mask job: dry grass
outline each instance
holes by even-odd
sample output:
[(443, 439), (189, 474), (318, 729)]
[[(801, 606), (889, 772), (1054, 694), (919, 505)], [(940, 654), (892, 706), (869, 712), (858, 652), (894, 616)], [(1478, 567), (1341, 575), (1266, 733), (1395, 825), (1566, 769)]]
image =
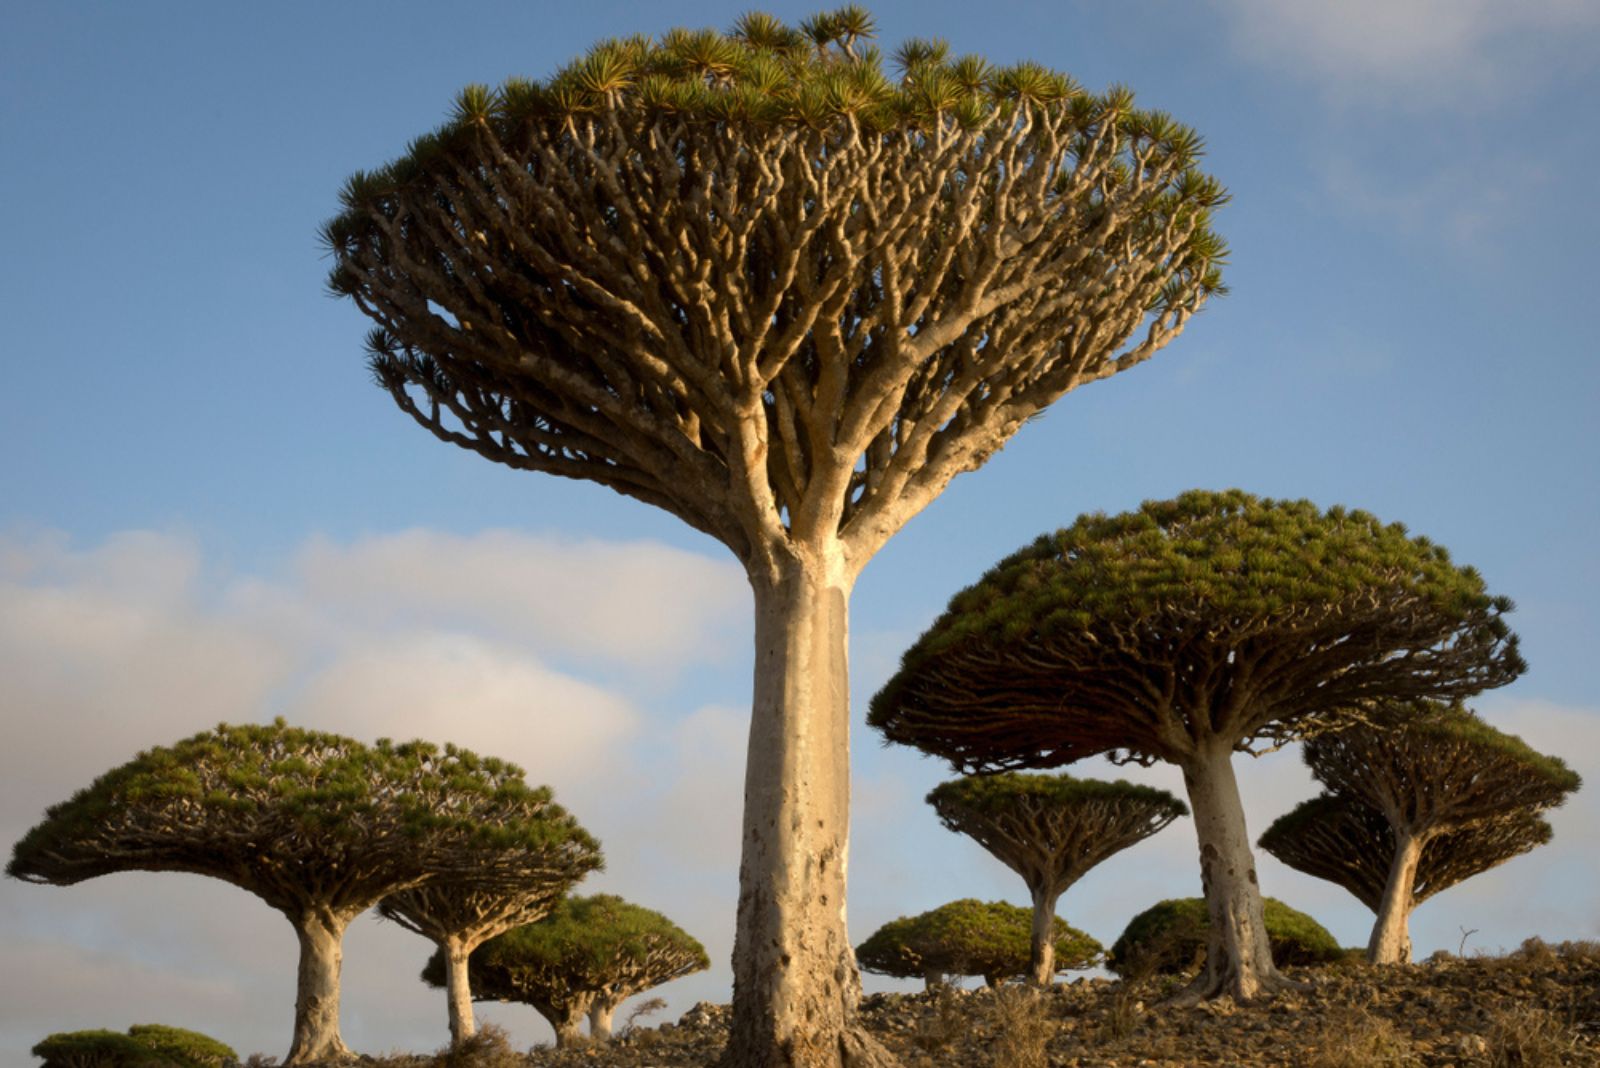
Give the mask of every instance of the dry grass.
[(1048, 1015), (1046, 1001), (1037, 990), (1021, 984), (1008, 984), (996, 989), (986, 1008), (984, 1021), (991, 1035), (990, 1062), (995, 1068), (1049, 1068), (1047, 1046), (1059, 1029), (1059, 1023)]
[(1422, 1063), (1409, 1037), (1404, 1034), (1388, 1019), (1374, 1014), (1365, 1006), (1350, 1005), (1328, 1017), (1312, 1040), (1313, 1053), (1307, 1062), (1307, 1068), (1420, 1068)]
[(1490, 1019), (1488, 1034), (1484, 1035), (1487, 1045), (1487, 1063), (1490, 1068), (1564, 1068), (1575, 1063), (1580, 1051), (1571, 1021), (1563, 1019), (1548, 1009), (1532, 1005), (1518, 1005), (1499, 1010)]

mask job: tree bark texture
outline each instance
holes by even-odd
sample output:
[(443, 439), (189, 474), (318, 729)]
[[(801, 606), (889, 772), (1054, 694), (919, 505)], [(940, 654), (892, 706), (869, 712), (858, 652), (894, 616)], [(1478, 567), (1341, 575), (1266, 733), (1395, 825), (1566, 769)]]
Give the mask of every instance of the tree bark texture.
[(592, 1041), (605, 1042), (611, 1040), (613, 1033), (613, 1020), (617, 1004), (613, 1002), (596, 1001), (589, 1010), (589, 1035)]
[(849, 781), (847, 653), (847, 611), (852, 575), (839, 549), (830, 546), (812, 555), (778, 559), (768, 574), (750, 569), (755, 595), (755, 689), (747, 760), (740, 886), (734, 954), (734, 1022), (723, 1064), (727, 1068), (840, 1068), (897, 1063), (855, 1022), (861, 982), (846, 929)]
[(452, 1044), (457, 1044), (476, 1035), (476, 1029), (468, 967), (470, 953), (474, 946), (461, 939), (447, 939), (441, 944), (445, 958), (448, 1021)]
[(1033, 983), (1042, 988), (1050, 987), (1055, 971), (1054, 929), (1055, 907), (1059, 895), (1052, 894), (1049, 887), (1038, 886), (1032, 888), (1033, 913), (1031, 939), (1031, 969)]
[(1264, 916), (1264, 906), (1233, 766), (1231, 747), (1220, 739), (1213, 739), (1182, 764), (1198, 840), (1203, 891), (1210, 916), (1206, 962), (1198, 978), (1176, 999), (1183, 1003), (1227, 995), (1244, 1002), (1293, 984), (1279, 974), (1273, 962)]
[(340, 975), (342, 964), (342, 938), (350, 919), (327, 910), (310, 908), (290, 919), (295, 927), (300, 949), (298, 968), (293, 1043), (284, 1063), (286, 1068), (297, 1065), (352, 1059), (353, 1055), (343, 1042), (339, 1030)]
[(1424, 843), (1422, 836), (1396, 832), (1395, 850), (1385, 888), (1369, 943), (1367, 955), (1370, 962), (1376, 964), (1410, 963), (1411, 958), (1411, 944), (1408, 927), (1409, 916), (1413, 906), (1413, 890)]

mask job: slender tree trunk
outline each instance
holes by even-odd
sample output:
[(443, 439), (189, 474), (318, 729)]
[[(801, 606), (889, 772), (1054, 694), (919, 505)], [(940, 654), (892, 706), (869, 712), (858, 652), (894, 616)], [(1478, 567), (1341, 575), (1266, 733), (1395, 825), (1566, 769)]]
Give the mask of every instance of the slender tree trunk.
[(1032, 889), (1033, 913), (1031, 939), (1031, 969), (1033, 984), (1046, 989), (1051, 985), (1055, 972), (1054, 929), (1055, 906), (1059, 895), (1051, 893), (1049, 887), (1041, 885)]
[(943, 973), (936, 971), (929, 971), (924, 973), (925, 988), (925, 992), (933, 992), (937, 990), (945, 984), (945, 977)]
[(1421, 837), (1396, 830), (1395, 849), (1386, 885), (1368, 947), (1368, 961), (1377, 964), (1410, 963), (1411, 953), (1408, 924), (1417, 869), (1424, 843)]
[(453, 1045), (475, 1036), (476, 1030), (468, 968), (469, 955), (473, 947), (460, 939), (447, 939), (441, 946), (445, 955), (446, 989), (449, 1029)]
[(895, 1064), (894, 1058), (856, 1024), (861, 982), (846, 929), (845, 901), (848, 846), (849, 778), (847, 656), (847, 608), (852, 579), (838, 546), (829, 544), (809, 558), (782, 560), (771, 575), (751, 574), (755, 598), (755, 682), (746, 776), (740, 885), (734, 955), (733, 1023), (722, 1064), (728, 1068), (833, 1068)]
[(1264, 917), (1264, 906), (1233, 766), (1231, 744), (1215, 739), (1182, 765), (1199, 844), (1202, 884), (1209, 915), (1209, 933), (1205, 966), (1193, 984), (1174, 1000), (1190, 1002), (1228, 995), (1239, 1001), (1249, 1001), (1276, 990), (1298, 986), (1279, 974), (1273, 962)]
[(607, 1042), (613, 1037), (613, 1018), (618, 1003), (596, 1001), (589, 1010), (589, 1037), (595, 1042)]
[(298, 938), (300, 950), (298, 968), (293, 1043), (284, 1063), (285, 1067), (329, 1061), (353, 1059), (353, 1055), (343, 1042), (339, 1030), (340, 975), (342, 963), (342, 939), (350, 919), (328, 909), (312, 906), (290, 918)]

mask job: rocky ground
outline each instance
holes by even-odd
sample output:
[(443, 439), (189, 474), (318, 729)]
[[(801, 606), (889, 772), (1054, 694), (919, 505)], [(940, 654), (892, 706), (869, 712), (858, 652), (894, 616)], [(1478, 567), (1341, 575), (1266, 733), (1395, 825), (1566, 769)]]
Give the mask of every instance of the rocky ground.
[[(1600, 1065), (1600, 943), (1581, 943), (1552, 947), (1534, 940), (1505, 957), (1444, 958), (1408, 967), (1376, 969), (1357, 962), (1293, 974), (1313, 987), (1250, 1007), (1223, 1001), (1183, 1010), (1161, 1006), (1177, 980), (1154, 980), (1133, 984), (1094, 978), (1065, 983), (1042, 995), (1021, 987), (911, 995), (879, 994), (864, 999), (865, 1025), (910, 1068), (1131, 1068), (1220, 1065), (1242, 1068), (1549, 1068)], [(728, 1009), (701, 1003), (675, 1023), (637, 1029), (608, 1045), (514, 1054), (491, 1043), (469, 1057), (393, 1060), (394, 1065), (502, 1068), (705, 1068), (714, 1064), (726, 1040)]]

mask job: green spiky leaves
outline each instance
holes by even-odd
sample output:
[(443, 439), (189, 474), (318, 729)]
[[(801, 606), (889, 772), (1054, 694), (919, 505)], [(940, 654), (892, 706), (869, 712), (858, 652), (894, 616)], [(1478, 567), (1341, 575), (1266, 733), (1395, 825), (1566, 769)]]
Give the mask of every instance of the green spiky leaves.
[(1089, 514), (1002, 561), (979, 582), (953, 597), (948, 609), (905, 655), (901, 670), (874, 699), (868, 720), (889, 737), (945, 756), (966, 769), (1054, 765), (1110, 750), (1179, 761), (1206, 737), (1219, 735), (1242, 747), (1259, 737), (1283, 742), (1382, 696), (1458, 696), (1511, 682), (1525, 667), (1503, 617), (1512, 603), (1489, 593), (1477, 571), (1455, 565), (1444, 548), (1363, 512), (1258, 498), (1236, 491), (1190, 493), (1115, 516)]

